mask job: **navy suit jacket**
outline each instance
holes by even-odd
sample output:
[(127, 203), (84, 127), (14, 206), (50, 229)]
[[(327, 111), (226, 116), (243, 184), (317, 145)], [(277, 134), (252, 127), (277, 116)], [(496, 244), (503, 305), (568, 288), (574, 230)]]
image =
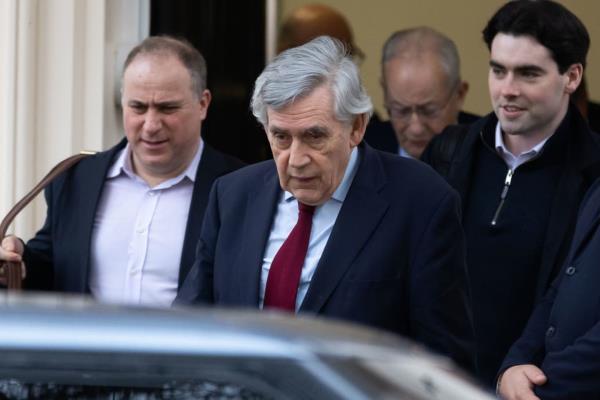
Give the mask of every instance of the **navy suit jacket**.
[[(66, 292), (85, 293), (89, 292), (88, 278), (89, 272), (91, 239), (96, 211), (108, 170), (119, 152), (127, 143), (125, 139), (112, 148), (84, 159), (60, 176), (47, 187), (45, 194), (47, 206), (47, 217), (44, 225), (26, 245), (24, 258), (27, 268), (26, 288)], [(235, 158), (222, 154), (204, 143), (204, 150), (197, 170), (181, 257), (179, 283), (185, 277), (194, 260), (195, 247), (198, 239), (211, 185), (217, 177), (241, 167), (243, 163)]]
[[(386, 329), (415, 339), (453, 358), (464, 366), (471, 367), (473, 336), (467, 289), (463, 237), (458, 196), (434, 171), (419, 161), (405, 159), (375, 150), (362, 143), (358, 170), (343, 204), (299, 312), (323, 315)], [(260, 278), (263, 257), (281, 190), (274, 161), (270, 160), (240, 170), (218, 179), (212, 189), (194, 266), (179, 291), (177, 303), (206, 303), (237, 307), (258, 307)]]
[(543, 300), (535, 309), (521, 337), (511, 348), (501, 367), (501, 372), (514, 365), (527, 364), (534, 364), (540, 367), (548, 378), (547, 383), (536, 388), (536, 394), (544, 400), (563, 399), (591, 400), (600, 398), (600, 182), (599, 179), (590, 190), (582, 204), (570, 250), (563, 268)]

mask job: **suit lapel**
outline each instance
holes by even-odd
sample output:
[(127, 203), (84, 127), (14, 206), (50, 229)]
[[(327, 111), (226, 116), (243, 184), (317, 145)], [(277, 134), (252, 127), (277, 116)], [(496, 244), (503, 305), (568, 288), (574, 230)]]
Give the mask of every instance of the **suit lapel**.
[(236, 269), (238, 276), (232, 278), (232, 284), (239, 294), (241, 305), (258, 306), (261, 269), (264, 252), (277, 206), (278, 197), (281, 191), (274, 163), (264, 176), (260, 184), (247, 194), (245, 213), (240, 223), (243, 227), (243, 240), (238, 258), (240, 268)]
[[(567, 156), (563, 172), (560, 178), (549, 216), (541, 262), (536, 295), (538, 299), (544, 295), (553, 278), (561, 267), (563, 262), (561, 256), (566, 254), (569, 245), (577, 243), (580, 245), (588, 240), (590, 236), (574, 238), (573, 228), (576, 222), (579, 208), (584, 194), (596, 177), (600, 175), (597, 134), (589, 130), (587, 123), (574, 108), (571, 104), (569, 113), (565, 119), (570, 122), (568, 129), (569, 138), (566, 150)], [(586, 231), (586, 235), (594, 232), (598, 216), (588, 216), (587, 221), (593, 220)]]
[(91, 243), (97, 208), (99, 203), (108, 170), (118, 152), (124, 148), (127, 140), (123, 139), (119, 144), (108, 151), (89, 158), (90, 162), (83, 162), (75, 167), (73, 173), (78, 186), (77, 191), (81, 200), (75, 214), (76, 218), (72, 222), (72, 227), (74, 232), (78, 232), (73, 236), (83, 241), (82, 246), (73, 246), (74, 250), (80, 252), (76, 259), (79, 260), (78, 265), (72, 267), (77, 271), (70, 271), (80, 275), (79, 285), (85, 292), (89, 292), (89, 276), (91, 248)]
[(181, 285), (194, 262), (195, 258), (195, 252), (202, 225), (204, 214), (207, 206), (209, 195), (213, 182), (222, 175), (230, 171), (230, 169), (223, 159), (220, 154), (204, 142), (204, 149), (196, 173), (191, 202), (189, 211), (181, 257), (179, 275), (179, 286)]
[(585, 245), (597, 230), (600, 223), (600, 207), (594, 206), (593, 208), (596, 214), (587, 218), (583, 215), (579, 220), (584, 222), (583, 226), (577, 229), (576, 234), (573, 239), (572, 256), (568, 259), (573, 259), (585, 246)]
[(384, 185), (387, 179), (378, 153), (363, 144), (363, 156), (356, 175), (338, 216), (326, 246), (319, 262), (305, 298), (299, 311), (318, 313), (322, 308), (354, 260), (379, 224), (389, 205), (387, 201), (379, 195), (379, 191)]

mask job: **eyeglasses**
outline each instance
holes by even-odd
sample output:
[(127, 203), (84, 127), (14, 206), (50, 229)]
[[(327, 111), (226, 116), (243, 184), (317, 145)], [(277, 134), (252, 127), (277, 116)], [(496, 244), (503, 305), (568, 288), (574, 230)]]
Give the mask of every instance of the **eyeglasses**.
[(390, 104), (386, 98), (385, 106), (391, 119), (405, 122), (409, 121), (414, 112), (421, 121), (430, 121), (439, 117), (448, 106), (452, 97), (456, 94), (458, 85), (455, 85), (452, 89), (444, 102), (438, 103), (430, 103), (423, 105), (405, 106), (398, 103)]

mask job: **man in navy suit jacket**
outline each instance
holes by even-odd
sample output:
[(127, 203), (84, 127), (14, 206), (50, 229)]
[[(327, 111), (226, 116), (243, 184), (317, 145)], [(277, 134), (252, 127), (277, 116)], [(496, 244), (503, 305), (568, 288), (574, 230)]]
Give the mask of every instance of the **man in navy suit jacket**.
[(201, 140), (200, 132), (211, 98), (210, 92), (206, 89), (206, 66), (202, 55), (187, 42), (169, 37), (150, 37), (135, 47), (129, 54), (124, 66), (122, 99), (124, 128), (127, 138), (109, 150), (84, 159), (54, 181), (45, 192), (48, 209), (45, 226), (25, 245), (13, 235), (5, 239), (0, 250), (0, 258), (18, 262), (23, 259), (27, 268), (26, 288), (92, 294), (98, 301), (169, 306), (175, 297), (179, 284), (191, 266), (211, 185), (217, 177), (239, 168), (242, 163), (213, 149)]
[(600, 291), (598, 287), (600, 280), (599, 262), (600, 258), (600, 179), (589, 191), (582, 204), (569, 254), (562, 270), (543, 300), (535, 309), (521, 337), (511, 348), (501, 367), (502, 376), (499, 382), (500, 394), (507, 399), (531, 399), (590, 400), (600, 398)]
[(432, 170), (419, 162), (376, 151), (361, 141), (373, 105), (360, 82), (357, 67), (346, 54), (342, 44), (328, 37), (320, 37), (304, 45), (281, 53), (257, 78), (252, 103), (253, 114), (264, 125), (275, 159), (248, 167), (218, 179), (211, 192), (194, 266), (180, 289), (176, 303), (202, 303), (236, 307), (263, 307), (273, 258), (296, 222), (299, 203), (315, 207), (308, 248), (300, 276), (294, 286), (296, 312), (320, 315), (352, 321), (389, 330), (415, 339), (467, 366), (471, 366), (473, 335), (469, 308), (464, 258), (464, 245), (457, 194)]

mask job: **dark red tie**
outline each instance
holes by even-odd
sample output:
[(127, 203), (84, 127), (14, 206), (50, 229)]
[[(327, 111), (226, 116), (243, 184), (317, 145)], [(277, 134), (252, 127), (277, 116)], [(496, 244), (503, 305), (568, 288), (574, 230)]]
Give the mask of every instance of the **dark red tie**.
[(273, 259), (268, 276), (265, 292), (264, 307), (277, 308), (295, 312), (296, 299), (302, 268), (307, 252), (315, 206), (310, 206), (298, 202), (299, 212), (298, 221), (281, 247)]

